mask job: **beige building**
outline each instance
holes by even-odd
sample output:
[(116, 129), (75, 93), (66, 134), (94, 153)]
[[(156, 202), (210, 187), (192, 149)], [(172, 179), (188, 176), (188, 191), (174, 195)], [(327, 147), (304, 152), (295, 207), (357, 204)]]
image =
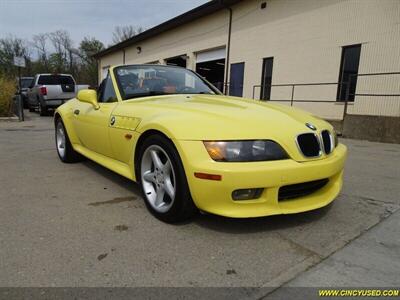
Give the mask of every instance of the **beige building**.
[(280, 100), (284, 104), (302, 108), (329, 120), (342, 120), (346, 105), (348, 115), (395, 117), (394, 122), (400, 122), (400, 30), (400, 0), (214, 0), (168, 21), (126, 41), (109, 48), (96, 55), (99, 61), (99, 73), (102, 78), (110, 65), (150, 63), (173, 64), (183, 66), (196, 71), (228, 94), (263, 100)]

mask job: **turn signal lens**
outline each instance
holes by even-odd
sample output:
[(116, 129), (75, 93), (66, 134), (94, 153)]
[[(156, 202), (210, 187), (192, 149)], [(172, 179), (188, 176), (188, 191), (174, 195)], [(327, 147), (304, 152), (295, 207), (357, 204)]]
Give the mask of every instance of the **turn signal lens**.
[(222, 176), (221, 175), (211, 174), (195, 172), (194, 174), (196, 178), (211, 180), (220, 181), (222, 180)]
[(225, 154), (226, 142), (219, 142), (209, 141), (205, 141), (204, 144), (210, 156), (213, 160), (219, 161), (224, 160), (224, 159), (226, 155)]

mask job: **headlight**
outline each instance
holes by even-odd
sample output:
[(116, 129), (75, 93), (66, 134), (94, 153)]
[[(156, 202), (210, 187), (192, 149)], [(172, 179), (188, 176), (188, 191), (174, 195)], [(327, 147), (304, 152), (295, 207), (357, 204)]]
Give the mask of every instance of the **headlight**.
[(209, 154), (213, 160), (221, 162), (242, 162), (261, 161), (265, 161), (287, 159), (288, 156), (281, 146), (276, 143), (276, 142), (268, 140), (250, 140), (248, 141), (204, 141), (204, 144)]

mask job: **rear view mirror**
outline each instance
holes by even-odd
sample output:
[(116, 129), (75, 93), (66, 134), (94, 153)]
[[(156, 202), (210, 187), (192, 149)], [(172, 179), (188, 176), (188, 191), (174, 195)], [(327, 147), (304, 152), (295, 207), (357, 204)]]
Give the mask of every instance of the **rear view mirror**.
[(77, 95), (77, 99), (82, 102), (91, 103), (96, 110), (99, 109), (99, 105), (97, 101), (97, 93), (95, 90), (83, 89), (84, 90), (80, 90)]

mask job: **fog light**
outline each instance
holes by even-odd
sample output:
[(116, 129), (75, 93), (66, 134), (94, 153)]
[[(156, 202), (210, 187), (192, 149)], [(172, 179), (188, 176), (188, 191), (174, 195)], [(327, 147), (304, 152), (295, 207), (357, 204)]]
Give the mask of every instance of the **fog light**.
[(260, 197), (263, 191), (263, 188), (256, 188), (254, 189), (242, 189), (236, 190), (232, 192), (232, 196), (233, 200), (248, 200), (261, 198)]

